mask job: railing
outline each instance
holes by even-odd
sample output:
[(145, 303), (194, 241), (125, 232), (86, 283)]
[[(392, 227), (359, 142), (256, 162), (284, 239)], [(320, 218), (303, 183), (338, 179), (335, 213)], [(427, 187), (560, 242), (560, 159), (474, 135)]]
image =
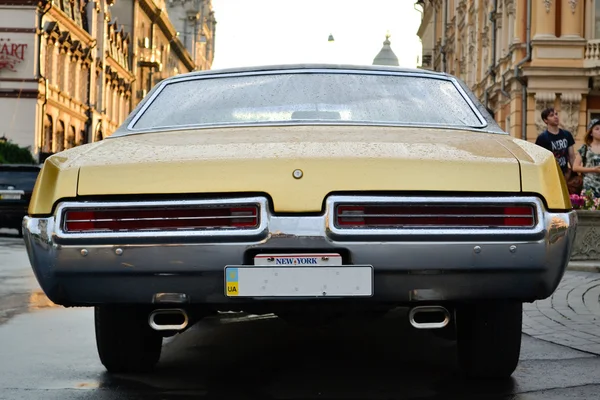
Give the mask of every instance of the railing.
[(425, 52), (422, 56), (422, 68), (428, 69), (432, 69), (433, 65), (432, 64), (432, 54), (430, 53), (425, 54)]
[(148, 48), (139, 48), (138, 65), (142, 67), (146, 67), (153, 68), (157, 69), (158, 71), (162, 70), (161, 55), (161, 51), (159, 50)]
[(600, 67), (600, 39), (593, 39), (587, 41), (584, 58), (584, 67), (588, 68), (595, 67)]

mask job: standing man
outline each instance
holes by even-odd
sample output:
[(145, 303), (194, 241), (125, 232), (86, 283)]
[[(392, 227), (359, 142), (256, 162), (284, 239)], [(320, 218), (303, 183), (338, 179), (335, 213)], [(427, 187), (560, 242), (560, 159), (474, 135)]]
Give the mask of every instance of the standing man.
[(557, 162), (566, 178), (570, 177), (570, 171), (575, 162), (574, 139), (570, 132), (559, 128), (559, 117), (554, 108), (547, 108), (541, 112), (542, 119), (547, 126), (546, 130), (539, 135), (536, 140), (536, 144), (549, 150), (554, 154)]

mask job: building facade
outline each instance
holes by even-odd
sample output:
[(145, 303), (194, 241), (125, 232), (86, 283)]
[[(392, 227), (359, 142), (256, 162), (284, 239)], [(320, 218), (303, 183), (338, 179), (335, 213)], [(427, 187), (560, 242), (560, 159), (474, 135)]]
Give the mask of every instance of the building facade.
[(166, 12), (166, 5), (163, 0), (83, 0), (0, 0), (0, 121), (0, 135), (21, 146), (28, 147), (42, 162), (48, 155), (85, 143), (101, 140), (113, 132), (154, 85), (167, 77), (199, 69), (210, 69), (212, 58), (198, 67), (179, 37)]
[(546, 128), (539, 113), (546, 107), (553, 106), (559, 111), (562, 127), (572, 132), (577, 142), (582, 142), (588, 120), (600, 115), (600, 1), (590, 0), (419, 0), (416, 4), (422, 8), (422, 19), (418, 34), (423, 44), (422, 68), (448, 72), (464, 80), (486, 106), (494, 112), (494, 116), (504, 130), (516, 137), (532, 141)]
[(210, 0), (168, 0), (168, 14), (175, 28), (179, 33), (179, 37), (191, 56), (198, 68), (204, 70), (209, 69), (212, 64), (214, 56), (214, 44), (216, 32), (216, 21), (214, 12), (212, 9), (212, 4)]

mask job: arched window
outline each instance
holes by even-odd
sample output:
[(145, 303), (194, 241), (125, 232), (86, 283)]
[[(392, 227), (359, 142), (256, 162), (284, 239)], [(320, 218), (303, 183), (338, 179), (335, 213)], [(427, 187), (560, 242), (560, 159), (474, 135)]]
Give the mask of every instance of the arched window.
[(58, 123), (56, 134), (55, 147), (55, 152), (59, 152), (64, 150), (65, 142), (65, 125), (63, 121), (59, 120)]
[(100, 141), (103, 140), (103, 135), (102, 128), (100, 124), (98, 124), (95, 135), (94, 142)]
[(86, 132), (85, 130), (81, 130), (77, 139), (77, 145), (82, 145), (86, 143)]
[(41, 152), (48, 153), (52, 152), (53, 138), (53, 120), (50, 115), (46, 114), (44, 122), (43, 137), (42, 136), (41, 147), (42, 147)]
[(67, 149), (70, 148), (75, 147), (76, 143), (76, 133), (75, 129), (72, 125), (69, 127), (69, 131), (67, 137), (66, 143), (66, 147)]

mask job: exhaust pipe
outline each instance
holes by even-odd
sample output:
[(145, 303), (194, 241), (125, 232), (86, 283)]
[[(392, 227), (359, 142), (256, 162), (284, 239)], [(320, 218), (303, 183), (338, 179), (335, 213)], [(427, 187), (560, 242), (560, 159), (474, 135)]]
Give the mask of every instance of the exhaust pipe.
[(441, 329), (448, 325), (450, 321), (450, 313), (445, 307), (439, 306), (419, 306), (411, 309), (409, 313), (409, 321), (414, 328), (421, 329)]
[(151, 328), (157, 331), (180, 331), (184, 329), (188, 326), (189, 320), (188, 314), (185, 310), (172, 308), (174, 309), (159, 309), (155, 310), (150, 313), (148, 321)]

